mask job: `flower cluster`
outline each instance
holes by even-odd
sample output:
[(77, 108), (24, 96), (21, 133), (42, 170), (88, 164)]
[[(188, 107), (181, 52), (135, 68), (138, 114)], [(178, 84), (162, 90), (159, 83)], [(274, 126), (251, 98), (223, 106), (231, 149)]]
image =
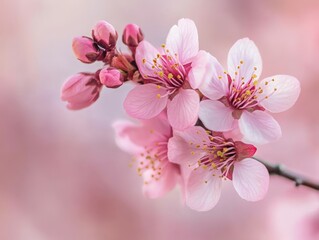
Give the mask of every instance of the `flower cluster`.
[(269, 112), (277, 113), (289, 109), (296, 101), (300, 92), (300, 84), (296, 78), (286, 75), (278, 75), (261, 79), (262, 63), (259, 52), (255, 44), (247, 38), (238, 40), (230, 49), (227, 61), (228, 69), (224, 68), (210, 53), (199, 49), (198, 33), (194, 22), (189, 19), (181, 19), (169, 31), (165, 44), (155, 47), (145, 40), (139, 27), (134, 24), (127, 25), (121, 38), (130, 50), (130, 54), (122, 54), (116, 48), (118, 35), (112, 25), (101, 20), (92, 30), (92, 38), (82, 37), (73, 39), (73, 49), (77, 58), (84, 63), (102, 61), (105, 66), (94, 73), (79, 73), (69, 78), (62, 88), (62, 100), (67, 101), (69, 109), (79, 109), (89, 106), (96, 100), (103, 85), (109, 88), (116, 88), (128, 81), (134, 82), (135, 86), (128, 94), (124, 102), (124, 108), (129, 115), (140, 122), (136, 124), (126, 121), (119, 121), (114, 123), (117, 145), (134, 156), (132, 164), (136, 166), (137, 172), (143, 179), (143, 193), (150, 198), (157, 198), (174, 188), (177, 184), (181, 186), (184, 200), (190, 208), (200, 211), (209, 210), (217, 204), (221, 193), (222, 181), (232, 181), (235, 189), (242, 198), (249, 201), (256, 201), (262, 199), (268, 190), (269, 174), (265, 166), (252, 158), (257, 150), (255, 146), (277, 140), (281, 135), (281, 128)]

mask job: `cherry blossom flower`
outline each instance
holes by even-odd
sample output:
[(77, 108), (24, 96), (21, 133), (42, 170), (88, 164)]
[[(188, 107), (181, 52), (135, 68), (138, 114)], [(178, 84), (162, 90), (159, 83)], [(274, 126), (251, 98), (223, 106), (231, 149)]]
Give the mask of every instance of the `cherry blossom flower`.
[(172, 135), (172, 130), (165, 117), (161, 113), (161, 115), (151, 120), (144, 120), (140, 126), (127, 121), (119, 121), (113, 124), (116, 134), (116, 141), (119, 147), (125, 151), (134, 155), (133, 160), (133, 164), (137, 165), (137, 173), (144, 178), (143, 193), (150, 198), (156, 198), (160, 197), (173, 188), (180, 179), (179, 166), (168, 161), (167, 154), (167, 146), (168, 140)]
[(113, 49), (115, 47), (117, 39), (118, 39), (118, 34), (114, 28), (111, 24), (103, 20), (101, 20), (95, 25), (92, 31), (92, 36), (96, 43), (106, 50), (109, 51)]
[(206, 64), (201, 65), (205, 73), (199, 69), (199, 76), (203, 81), (199, 89), (208, 99), (204, 100), (200, 103), (200, 107), (199, 116), (206, 127), (214, 131), (228, 131), (233, 129), (237, 124), (246, 141), (257, 144), (263, 144), (278, 139), (281, 135), (281, 128), (275, 119), (264, 110), (275, 113), (281, 112), (290, 108), (296, 101), (300, 92), (300, 85), (298, 80), (292, 76), (284, 75), (277, 75), (260, 80), (259, 79), (262, 69), (262, 61), (258, 50), (255, 44), (247, 38), (238, 41), (233, 45), (228, 54), (228, 71), (227, 73), (216, 59), (207, 53), (203, 53), (202, 59), (206, 58)]
[(99, 59), (99, 57), (103, 54), (96, 43), (90, 38), (88, 37), (75, 37), (73, 40), (72, 44), (72, 48), (74, 53), (78, 60), (82, 61), (84, 63), (92, 63)]
[(137, 48), (135, 57), (138, 68), (144, 79), (144, 84), (135, 87), (128, 95), (124, 103), (124, 108), (130, 116), (140, 119), (149, 119), (155, 117), (167, 107), (168, 119), (173, 128), (180, 129), (184, 129), (195, 124), (198, 118), (199, 102), (199, 96), (195, 89), (201, 84), (193, 77), (192, 70), (198, 66), (192, 64), (192, 60), (198, 53), (199, 49), (197, 29), (193, 21), (186, 19), (182, 19), (178, 21), (178, 25), (174, 25), (170, 30), (165, 43), (159, 51), (145, 40), (140, 43)]
[(63, 85), (61, 91), (61, 99), (67, 102), (67, 108), (71, 110), (78, 110), (89, 106), (95, 102), (99, 97), (102, 85), (98, 79), (96, 78), (95, 74), (87, 73), (79, 73), (69, 77)]
[(140, 42), (144, 39), (144, 36), (141, 29), (138, 25), (134, 24), (127, 24), (123, 31), (122, 38), (123, 43), (129, 47), (133, 54), (135, 54), (136, 48)]
[(116, 88), (120, 87), (123, 83), (124, 81), (124, 77), (120, 70), (117, 69), (113, 67), (106, 67), (100, 70), (99, 75), (100, 82), (104, 85), (109, 88)]
[(189, 172), (185, 177), (186, 205), (195, 210), (200, 211), (205, 211), (209, 210), (215, 206), (220, 198), (222, 181), (227, 179), (232, 181), (235, 189), (241, 198), (250, 201), (256, 201), (262, 199), (265, 195), (268, 189), (269, 179), (269, 174), (265, 166), (259, 162), (251, 158), (257, 149), (252, 145), (237, 141), (230, 138), (226, 139), (223, 134), (208, 131), (198, 126), (194, 126), (182, 131), (176, 131), (168, 144), (168, 156), (170, 161), (179, 164), (184, 172)]

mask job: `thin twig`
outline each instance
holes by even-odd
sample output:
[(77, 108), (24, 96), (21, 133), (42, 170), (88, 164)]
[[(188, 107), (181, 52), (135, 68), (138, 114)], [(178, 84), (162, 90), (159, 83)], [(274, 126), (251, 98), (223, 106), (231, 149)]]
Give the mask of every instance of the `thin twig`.
[(270, 175), (277, 175), (290, 180), (294, 181), (297, 187), (301, 185), (317, 190), (319, 190), (319, 183), (316, 183), (296, 173), (286, 169), (286, 167), (281, 164), (274, 164), (267, 162), (255, 157), (251, 157), (254, 159), (260, 162), (265, 165)]

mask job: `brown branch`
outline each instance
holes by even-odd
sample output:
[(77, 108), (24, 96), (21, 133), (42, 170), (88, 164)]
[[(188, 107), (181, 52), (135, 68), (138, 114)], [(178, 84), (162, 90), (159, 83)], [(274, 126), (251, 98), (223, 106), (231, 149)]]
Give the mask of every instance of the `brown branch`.
[(286, 169), (286, 167), (281, 164), (273, 164), (259, 159), (255, 157), (251, 157), (254, 159), (260, 162), (265, 165), (270, 175), (277, 175), (284, 178), (288, 179), (295, 182), (295, 184), (297, 187), (301, 185), (317, 190), (319, 190), (319, 183), (316, 183), (292, 171)]

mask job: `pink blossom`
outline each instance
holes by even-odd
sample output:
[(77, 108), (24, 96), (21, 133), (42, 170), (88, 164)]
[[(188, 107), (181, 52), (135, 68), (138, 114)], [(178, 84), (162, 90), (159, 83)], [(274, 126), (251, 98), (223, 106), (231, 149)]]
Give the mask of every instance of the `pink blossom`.
[(165, 43), (159, 51), (145, 40), (140, 43), (136, 50), (136, 62), (145, 84), (135, 87), (128, 95), (124, 103), (124, 107), (128, 114), (139, 119), (149, 119), (155, 117), (167, 107), (168, 120), (173, 128), (180, 129), (184, 129), (196, 123), (198, 117), (199, 103), (199, 95), (195, 90), (200, 84), (196, 79), (192, 78), (191, 71), (198, 66), (192, 65), (192, 61), (197, 54), (199, 49), (197, 29), (193, 21), (186, 19), (182, 19), (178, 21), (178, 25), (174, 25), (170, 30)]
[(257, 149), (252, 145), (243, 143), (239, 141), (235, 141), (231, 138), (227, 139), (220, 133), (206, 131), (201, 127), (195, 126), (182, 131), (176, 131), (168, 144), (168, 156), (170, 161), (179, 164), (184, 172), (188, 172), (184, 179), (186, 188), (186, 205), (195, 210), (201, 211), (205, 211), (209, 210), (215, 206), (220, 198), (222, 181), (227, 179), (232, 181), (235, 189), (241, 198), (250, 201), (256, 201), (262, 199), (265, 195), (268, 189), (269, 175), (265, 166), (259, 162), (251, 158)]
[(140, 42), (144, 39), (144, 36), (140, 28), (140, 27), (135, 24), (128, 24), (124, 29), (123, 33), (122, 38), (123, 43), (130, 47), (137, 47)]
[(68, 78), (62, 87), (61, 92), (61, 99), (68, 102), (67, 107), (72, 110), (76, 110), (81, 109), (87, 107), (93, 103), (98, 99), (101, 88), (101, 84), (96, 78), (94, 74), (86, 73), (78, 73)]
[(124, 77), (120, 71), (120, 70), (117, 69), (112, 67), (105, 67), (100, 71), (99, 76), (100, 82), (104, 85), (109, 88), (116, 88), (120, 87), (123, 83), (124, 79)]
[(92, 31), (92, 36), (95, 41), (102, 47), (106, 50), (109, 51), (113, 49), (115, 47), (117, 39), (118, 39), (118, 35), (114, 27), (109, 23), (103, 20), (101, 20), (95, 25)]
[(258, 50), (255, 44), (247, 38), (236, 41), (230, 50), (228, 56), (228, 72), (226, 72), (217, 60), (207, 53), (203, 53), (202, 59), (206, 58), (206, 63), (202, 65), (202, 70), (197, 75), (202, 81), (202, 85), (198, 88), (208, 99), (201, 102), (200, 107), (199, 116), (206, 127), (214, 131), (226, 131), (234, 129), (238, 119), (239, 128), (246, 141), (258, 144), (263, 144), (278, 139), (281, 135), (281, 128), (275, 119), (264, 110), (275, 113), (281, 112), (290, 108), (296, 101), (300, 92), (300, 85), (298, 80), (292, 76), (284, 75), (277, 75), (260, 80), (258, 80), (261, 74), (262, 68), (262, 61)]
[(168, 140), (172, 135), (172, 130), (167, 121), (166, 117), (161, 115), (151, 120), (143, 120), (141, 125), (137, 125), (130, 122), (122, 121), (115, 122), (113, 126), (116, 132), (116, 142), (121, 149), (134, 155), (133, 163), (137, 166), (137, 173), (144, 178), (143, 193), (150, 198), (157, 198), (163, 195), (174, 187), (179, 180), (179, 166), (168, 161), (167, 154), (167, 148)]
[(101, 52), (97, 45), (96, 44), (91, 38), (85, 37), (75, 37), (73, 40), (72, 44), (72, 48), (74, 53), (77, 58), (78, 59), (84, 63), (92, 63), (98, 59), (101, 54)]

